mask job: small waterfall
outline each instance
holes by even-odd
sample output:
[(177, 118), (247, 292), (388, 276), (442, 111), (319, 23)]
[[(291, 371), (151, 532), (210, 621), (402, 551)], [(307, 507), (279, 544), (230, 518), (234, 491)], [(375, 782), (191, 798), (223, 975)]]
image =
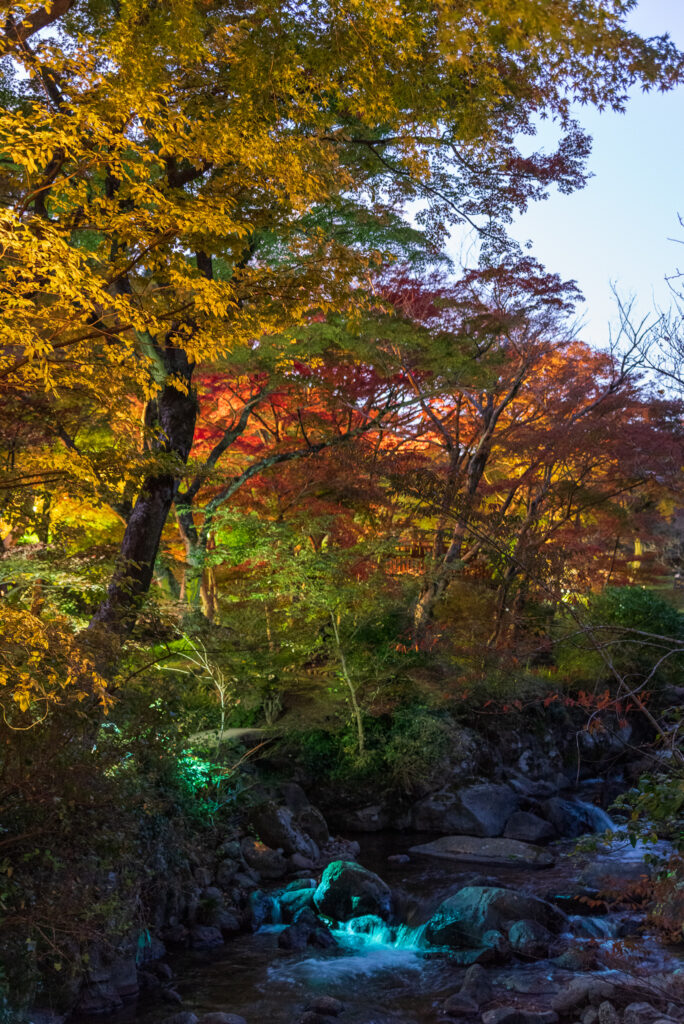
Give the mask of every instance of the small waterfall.
[(373, 946), (401, 950), (418, 952), (426, 948), (425, 935), (427, 923), (414, 928), (407, 925), (391, 926), (378, 917), (367, 915), (337, 925), (334, 929), (335, 936), (341, 944), (351, 944), (357, 946)]
[(577, 935), (582, 938), (601, 939), (614, 937), (617, 932), (617, 922), (603, 917), (585, 917), (577, 915), (569, 917)]
[(380, 918), (376, 918), (371, 913), (359, 918), (354, 918), (337, 926), (334, 930), (335, 938), (343, 944), (350, 941), (353, 945), (376, 946), (383, 946), (389, 949), (401, 949), (417, 951), (425, 948), (425, 932), (427, 924), (413, 928), (409, 925), (389, 925)]
[(271, 918), (271, 923), (275, 925), (279, 925), (283, 923), (282, 916), (282, 909), (278, 899), (274, 898), (272, 901)]
[(588, 826), (596, 833), (602, 833), (606, 831), (616, 832), (618, 827), (605, 810), (594, 804), (574, 798), (573, 802), (577, 808), (581, 810), (582, 814), (586, 820)]

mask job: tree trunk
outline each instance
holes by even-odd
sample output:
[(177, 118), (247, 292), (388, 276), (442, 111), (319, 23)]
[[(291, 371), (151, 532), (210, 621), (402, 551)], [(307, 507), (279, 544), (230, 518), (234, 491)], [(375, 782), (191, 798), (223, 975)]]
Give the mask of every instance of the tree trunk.
[[(168, 344), (159, 354), (167, 377), (157, 396), (149, 403), (146, 413), (146, 425), (151, 432), (153, 449), (159, 454), (162, 465), (159, 470), (150, 474), (144, 481), (127, 525), (118, 555), (115, 569), (105, 597), (91, 620), (89, 630), (109, 633), (120, 637), (130, 632), (135, 624), (140, 606), (151, 584), (162, 532), (178, 488), (180, 473), (187, 461), (193, 440), (197, 412), (196, 399), (191, 387), (193, 367), (184, 351)], [(172, 375), (186, 384), (187, 394), (167, 381)]]
[(420, 643), (425, 634), (437, 603), (443, 597), (454, 574), (459, 567), (463, 544), (466, 531), (464, 525), (458, 524), (453, 532), (449, 548), (424, 582), (414, 608), (413, 615), (413, 634), (415, 643)]

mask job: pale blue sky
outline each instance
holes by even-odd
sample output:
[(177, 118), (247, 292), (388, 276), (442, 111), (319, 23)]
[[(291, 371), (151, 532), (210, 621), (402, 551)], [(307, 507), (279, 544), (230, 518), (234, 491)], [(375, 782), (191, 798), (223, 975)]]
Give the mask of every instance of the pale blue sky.
[[(684, 86), (669, 94), (635, 92), (625, 114), (603, 113), (580, 107), (577, 117), (595, 140), (589, 166), (595, 175), (584, 190), (569, 196), (554, 194), (547, 201), (533, 205), (516, 226), (513, 234), (521, 241), (532, 240), (532, 253), (550, 269), (577, 281), (587, 300), (580, 308), (587, 326), (581, 333), (586, 340), (601, 346), (607, 341), (609, 320), (615, 322), (615, 306), (609, 283), (614, 281), (622, 294), (635, 294), (641, 311), (648, 312), (655, 304), (670, 305), (670, 293), (664, 277), (684, 266), (684, 245), (668, 239), (679, 238), (684, 242), (684, 228), (678, 224), (678, 213), (684, 214)], [(641, 0), (631, 19), (632, 28), (649, 37), (667, 32), (684, 50), (684, 0)]]

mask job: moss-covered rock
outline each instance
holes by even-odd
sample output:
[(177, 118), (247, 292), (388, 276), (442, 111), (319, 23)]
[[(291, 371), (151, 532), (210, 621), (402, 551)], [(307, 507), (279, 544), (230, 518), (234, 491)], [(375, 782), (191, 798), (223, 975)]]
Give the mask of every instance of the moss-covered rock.
[(385, 882), (372, 872), (353, 862), (343, 861), (333, 861), (325, 870), (314, 896), (315, 905), (319, 912), (326, 917), (338, 921), (345, 921), (355, 917), (370, 914), (388, 920), (391, 909), (391, 891)]

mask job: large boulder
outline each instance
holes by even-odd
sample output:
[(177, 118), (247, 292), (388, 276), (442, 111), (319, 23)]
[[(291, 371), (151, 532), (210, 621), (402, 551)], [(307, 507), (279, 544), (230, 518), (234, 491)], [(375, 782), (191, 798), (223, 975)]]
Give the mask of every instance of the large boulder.
[(508, 820), (504, 832), (504, 837), (528, 843), (546, 843), (555, 838), (557, 834), (553, 825), (549, 822), (532, 813), (524, 811), (515, 811)]
[(532, 921), (541, 925), (554, 935), (558, 934), (568, 927), (567, 918), (559, 909), (543, 900), (504, 888), (470, 886), (464, 888), (443, 902), (429, 921), (426, 930), (426, 937), (431, 944), (461, 948), (480, 948), (487, 944), (484, 940), (493, 933), (505, 935), (513, 924), (520, 921)]
[(293, 813), (288, 807), (277, 805), (270, 801), (255, 807), (250, 814), (250, 825), (265, 845), (273, 849), (280, 850), (287, 855), (299, 853), (315, 861), (319, 854), (318, 848), (309, 835), (298, 825)]
[(435, 857), (447, 860), (477, 862), (485, 864), (520, 864), (535, 868), (551, 867), (554, 863), (554, 858), (549, 852), (531, 844), (504, 838), (481, 838), (469, 836), (445, 836), (428, 843), (410, 848), (410, 854)]
[(314, 903), (319, 912), (327, 918), (338, 921), (345, 921), (355, 917), (370, 914), (386, 919), (390, 916), (391, 904), (391, 893), (387, 884), (374, 873), (353, 862), (335, 861), (328, 865), (314, 894)]
[(282, 877), (287, 873), (288, 863), (281, 851), (272, 848), (257, 840), (246, 837), (241, 842), (241, 850), (244, 858), (249, 867), (255, 869), (264, 879), (277, 879)]
[(417, 802), (411, 810), (411, 825), (415, 830), (437, 832), (443, 835), (467, 835), (485, 837), (501, 836), (510, 817), (518, 809), (518, 797), (509, 786), (490, 783), (482, 783), (459, 789), (445, 788)]
[(514, 923), (508, 930), (508, 941), (512, 951), (522, 957), (535, 960), (547, 957), (555, 941), (554, 937), (546, 927), (538, 922), (529, 920), (522, 920)]

